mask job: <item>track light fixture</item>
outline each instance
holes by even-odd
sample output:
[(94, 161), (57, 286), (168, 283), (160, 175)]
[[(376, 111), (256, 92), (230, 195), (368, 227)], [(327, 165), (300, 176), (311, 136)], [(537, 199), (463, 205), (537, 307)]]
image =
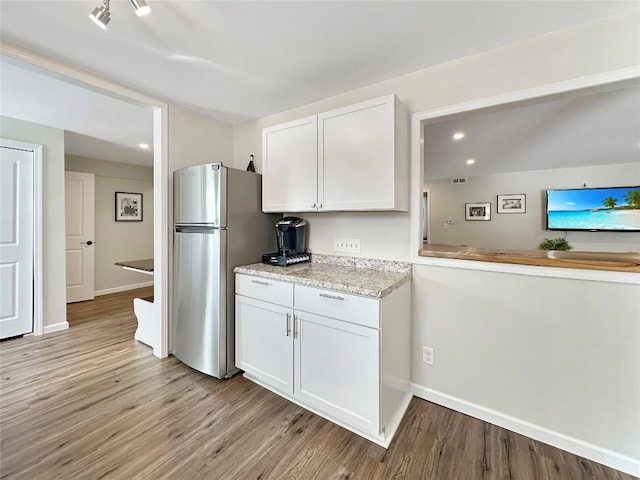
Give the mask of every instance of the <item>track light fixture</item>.
[(100, 7), (96, 7), (89, 16), (92, 21), (101, 28), (105, 29), (110, 20), (109, 0), (103, 0), (103, 5)]
[[(103, 5), (95, 8), (89, 16), (93, 22), (103, 29), (105, 29), (110, 20), (110, 0), (103, 0)], [(129, 0), (129, 1), (137, 16), (143, 16), (148, 14), (151, 10), (145, 0)]]
[(149, 6), (147, 4), (145, 0), (129, 0), (131, 5), (134, 9), (137, 16), (143, 16), (148, 14), (151, 10)]

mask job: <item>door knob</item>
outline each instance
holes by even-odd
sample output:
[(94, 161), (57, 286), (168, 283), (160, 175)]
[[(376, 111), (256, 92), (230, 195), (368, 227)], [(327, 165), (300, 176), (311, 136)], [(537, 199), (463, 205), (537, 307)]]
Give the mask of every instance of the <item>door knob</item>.
[(81, 244), (85, 244), (89, 246), (93, 244), (94, 243), (90, 240), (86, 242), (81, 242)]

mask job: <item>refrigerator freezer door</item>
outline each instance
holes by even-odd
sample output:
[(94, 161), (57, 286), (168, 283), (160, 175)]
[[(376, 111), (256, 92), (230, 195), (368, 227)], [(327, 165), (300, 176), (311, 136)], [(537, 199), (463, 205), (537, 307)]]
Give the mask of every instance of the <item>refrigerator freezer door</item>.
[(183, 168), (174, 172), (174, 225), (205, 225), (223, 228), (227, 226), (226, 204), (227, 200), (227, 168), (218, 163)]
[(172, 335), (173, 353), (177, 358), (194, 369), (218, 378), (223, 378), (227, 373), (227, 333), (226, 278), (226, 230), (191, 227), (177, 227), (174, 236), (174, 254)]

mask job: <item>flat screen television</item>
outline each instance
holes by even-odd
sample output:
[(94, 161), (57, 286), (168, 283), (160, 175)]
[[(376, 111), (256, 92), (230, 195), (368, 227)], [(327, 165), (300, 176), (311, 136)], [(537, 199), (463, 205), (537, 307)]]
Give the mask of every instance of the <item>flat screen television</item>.
[(609, 231), (640, 232), (640, 186), (633, 187), (591, 188), (554, 190), (547, 190), (547, 230), (556, 231)]

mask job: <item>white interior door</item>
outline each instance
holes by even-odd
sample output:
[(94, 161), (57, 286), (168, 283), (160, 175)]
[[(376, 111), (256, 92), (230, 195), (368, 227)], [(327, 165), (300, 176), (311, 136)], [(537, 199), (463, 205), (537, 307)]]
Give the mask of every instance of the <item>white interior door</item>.
[(0, 338), (7, 338), (33, 332), (33, 239), (34, 191), (34, 151), (11, 148), (1, 145), (0, 150)]
[(89, 300), (94, 298), (94, 204), (95, 177), (93, 174), (74, 172), (65, 172), (66, 256), (67, 303)]

